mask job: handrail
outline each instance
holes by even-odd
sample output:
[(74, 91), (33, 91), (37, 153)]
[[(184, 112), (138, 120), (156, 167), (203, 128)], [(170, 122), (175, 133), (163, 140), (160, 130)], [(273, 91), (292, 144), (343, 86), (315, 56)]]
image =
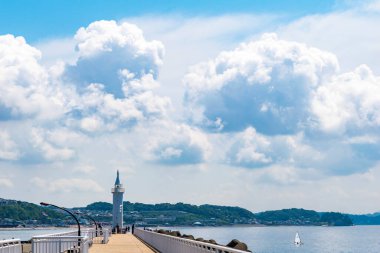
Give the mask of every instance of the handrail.
[(44, 235), (40, 235), (32, 237), (32, 253), (58, 253), (62, 252), (67, 251), (78, 253), (87, 253), (90, 246), (94, 243), (108, 243), (109, 237), (109, 229), (102, 229), (102, 236), (95, 236), (101, 234), (97, 232), (95, 228), (82, 229), (82, 236), (77, 236), (76, 231), (72, 231), (61, 233), (50, 234)]
[(245, 251), (234, 249), (224, 246), (203, 242), (183, 238), (162, 234), (146, 230), (139, 229), (135, 229), (135, 235), (148, 244), (161, 252), (170, 253), (186, 252), (187, 253), (202, 253), (206, 252), (225, 253), (248, 253)]
[(92, 241), (88, 237), (80, 236), (54, 236), (36, 236), (32, 237), (32, 253), (59, 253), (67, 251), (78, 253), (88, 253), (88, 250)]
[(7, 239), (5, 240), (0, 240), (0, 253), (21, 253), (22, 251), (21, 240), (19, 239)]
[(77, 231), (75, 230), (71, 230), (69, 231), (56, 233), (41, 235), (35, 236), (33, 237), (49, 236), (53, 236), (57, 237), (62, 236), (68, 236), (70, 235), (77, 236)]

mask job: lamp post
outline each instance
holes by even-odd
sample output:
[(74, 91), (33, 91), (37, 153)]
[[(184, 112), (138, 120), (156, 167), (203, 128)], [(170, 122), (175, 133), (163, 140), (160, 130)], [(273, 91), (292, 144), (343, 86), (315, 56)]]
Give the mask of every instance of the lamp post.
[(94, 219), (90, 216), (86, 214), (78, 212), (75, 212), (75, 214), (80, 215), (82, 215), (93, 221), (95, 225), (96, 230), (95, 235), (97, 237), (98, 226), (96, 220)]
[(68, 213), (74, 218), (77, 223), (78, 229), (78, 236), (81, 236), (80, 224), (77, 218), (73, 213), (66, 209), (62, 207), (61, 207), (51, 204), (43, 202), (41, 202), (40, 205), (43, 206), (52, 206), (62, 210)]

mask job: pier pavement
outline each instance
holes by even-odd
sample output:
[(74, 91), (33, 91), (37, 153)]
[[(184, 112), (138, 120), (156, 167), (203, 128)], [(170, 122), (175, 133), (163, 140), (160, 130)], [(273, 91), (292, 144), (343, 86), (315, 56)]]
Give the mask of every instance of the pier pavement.
[(109, 238), (109, 242), (106, 244), (93, 244), (91, 248), (89, 249), (89, 253), (154, 253), (154, 251), (152, 250), (143, 243), (133, 235), (131, 234), (114, 234)]

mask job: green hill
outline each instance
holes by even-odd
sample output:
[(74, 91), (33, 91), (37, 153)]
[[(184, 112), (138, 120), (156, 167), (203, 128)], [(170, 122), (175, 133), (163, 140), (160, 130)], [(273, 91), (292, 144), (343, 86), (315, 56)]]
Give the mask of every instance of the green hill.
[(330, 226), (352, 226), (353, 224), (353, 222), (349, 216), (344, 214), (333, 212), (325, 212), (327, 213), (322, 213), (321, 218), (321, 222), (326, 223)]
[[(238, 207), (219, 206), (211, 205), (201, 205), (199, 206), (181, 203), (171, 204), (168, 203), (154, 204), (132, 203), (127, 201), (128, 202), (124, 202), (125, 222), (128, 223), (137, 223), (153, 225), (163, 224), (170, 225), (192, 225), (197, 222), (203, 225), (217, 225), (240, 224), (250, 224), (255, 223), (255, 217), (253, 213), (245, 209)], [(108, 217), (106, 212), (112, 212), (112, 206), (110, 203), (102, 202), (95, 202), (83, 208), (78, 209), (90, 211), (97, 216), (99, 220), (106, 221)]]
[(261, 223), (268, 225), (319, 225), (320, 221), (320, 215), (315, 211), (300, 209), (293, 208), (291, 209), (285, 209), (273, 211), (268, 211), (262, 212), (257, 214), (257, 219), (261, 221)]
[[(328, 212), (324, 213), (319, 213), (315, 211), (295, 208), (262, 212), (255, 214), (245, 209), (238, 207), (210, 205), (194, 205), (182, 203), (172, 204), (168, 203), (154, 204), (132, 203), (128, 201), (124, 203), (124, 219), (125, 223), (130, 224), (134, 223), (140, 225), (149, 226), (162, 225), (172, 226), (187, 225), (195, 225), (214, 226), (240, 224), (286, 225), (318, 225), (341, 226), (352, 225), (353, 223), (350, 217), (344, 214)], [(29, 203), (20, 201), (0, 199), (0, 226), (35, 225), (58, 225), (73, 224), (74, 222), (71, 217), (54, 208), (44, 207)], [(110, 223), (112, 219), (112, 204), (105, 202), (96, 202), (83, 207), (72, 208), (75, 210), (79, 210), (91, 216), (100, 222)]]
[(56, 225), (65, 219), (65, 215), (53, 209), (48, 208), (39, 206), (35, 204), (30, 203), (21, 201), (0, 199), (0, 226), (9, 226), (41, 224), (52, 224)]
[(268, 211), (256, 214), (256, 218), (263, 224), (268, 225), (317, 225), (340, 226), (350, 226), (354, 224), (348, 215), (335, 212), (331, 212), (319, 213), (315, 211), (311, 210), (299, 209), (293, 208), (291, 209), (285, 209), (273, 211)]

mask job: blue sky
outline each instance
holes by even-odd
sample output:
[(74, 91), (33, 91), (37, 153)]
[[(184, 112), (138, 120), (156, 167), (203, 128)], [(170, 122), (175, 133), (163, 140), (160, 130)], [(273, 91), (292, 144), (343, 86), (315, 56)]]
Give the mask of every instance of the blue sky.
[(205, 16), (238, 13), (273, 13), (285, 15), (289, 18), (293, 18), (309, 14), (323, 13), (345, 7), (336, 3), (336, 0), (323, 0), (319, 1), (301, 0), (278, 0), (274, 1), (256, 0), (245, 0), (229, 1), (225, 0), (215, 1), (217, 0), (205, 1), (200, 0), (194, 1), (190, 0), (178, 1), (163, 1), (145, 0), (141, 1), (129, 0), (125, 1), (121, 0), (107, 1), (101, 0), (87, 1), (89, 0), (57, 1), (39, 0), (35, 1), (21, 0), (16, 1), (2, 1), (0, 11), (0, 34), (10, 33), (24, 36), (28, 41), (33, 42), (43, 39), (55, 37), (64, 37), (75, 33), (78, 27), (87, 25), (95, 20), (107, 19), (114, 19), (118, 20), (122, 18), (145, 15), (162, 15), (181, 14), (187, 16)]
[(2, 2), (0, 10), (0, 197), (35, 202), (46, 201), (65, 206), (82, 206), (95, 201), (112, 201), (109, 189), (113, 185), (117, 169), (127, 190), (126, 200), (145, 203), (176, 202), (241, 206), (253, 211), (296, 207), (325, 211), (340, 211), (356, 213), (379, 212), (380, 148), (380, 85), (379, 43), (380, 1), (367, 1), (179, 1), (16, 1)]

